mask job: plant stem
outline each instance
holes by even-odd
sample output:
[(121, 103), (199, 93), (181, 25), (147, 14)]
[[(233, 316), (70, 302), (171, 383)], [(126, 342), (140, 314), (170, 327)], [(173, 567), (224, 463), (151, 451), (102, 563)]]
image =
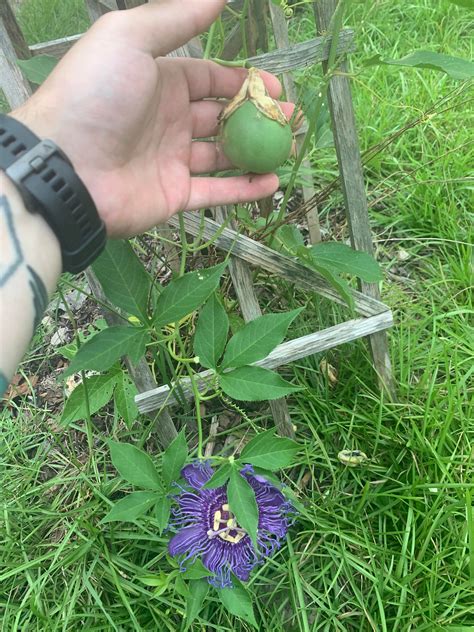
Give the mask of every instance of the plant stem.
[(179, 277), (183, 276), (185, 272), (186, 260), (187, 256), (188, 246), (186, 235), (184, 220), (182, 211), (178, 215), (179, 220), (179, 224), (181, 247), (182, 247), (179, 272)]
[(223, 66), (234, 67), (239, 67), (248, 68), (249, 64), (247, 60), (246, 59), (242, 60), (224, 60), (217, 58), (212, 58), (212, 61), (219, 64)]
[(203, 443), (203, 433), (201, 411), (201, 399), (198, 387), (197, 386), (194, 372), (192, 368), (188, 366), (188, 372), (190, 379), (195, 401), (196, 413), (196, 420), (198, 431), (198, 459), (201, 460), (204, 458)]
[(213, 22), (209, 30), (208, 36), (205, 49), (203, 55), (203, 59), (209, 59), (214, 37), (215, 32), (217, 24), (217, 20)]

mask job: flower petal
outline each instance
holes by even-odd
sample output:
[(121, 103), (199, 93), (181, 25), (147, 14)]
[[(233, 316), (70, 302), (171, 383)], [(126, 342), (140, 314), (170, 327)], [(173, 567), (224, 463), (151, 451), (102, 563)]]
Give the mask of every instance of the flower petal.
[(193, 556), (199, 554), (206, 544), (207, 537), (205, 532), (202, 527), (196, 525), (181, 529), (170, 541), (168, 545), (168, 549), (171, 556), (174, 556), (189, 553)]
[(181, 471), (181, 474), (188, 484), (195, 489), (199, 489), (211, 478), (214, 473), (213, 469), (208, 462), (197, 462), (186, 465)]

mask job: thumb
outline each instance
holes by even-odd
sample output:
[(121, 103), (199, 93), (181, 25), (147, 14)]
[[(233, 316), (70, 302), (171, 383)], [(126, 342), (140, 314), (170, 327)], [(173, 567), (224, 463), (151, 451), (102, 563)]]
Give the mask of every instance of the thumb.
[(165, 55), (187, 42), (195, 36), (206, 30), (218, 16), (226, 4), (226, 0), (152, 0), (148, 3), (127, 11), (122, 12), (123, 19), (122, 26), (126, 30), (128, 41), (132, 40), (136, 46), (156, 57)]

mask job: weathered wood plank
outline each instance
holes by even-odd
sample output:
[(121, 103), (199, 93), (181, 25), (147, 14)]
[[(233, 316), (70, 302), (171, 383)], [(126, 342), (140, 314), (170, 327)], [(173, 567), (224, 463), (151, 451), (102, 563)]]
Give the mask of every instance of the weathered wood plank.
[[(244, 320), (248, 322), (262, 315), (255, 291), (251, 271), (249, 265), (238, 257), (232, 256), (229, 262), (229, 269), (233, 284), (235, 290), (238, 298)], [(294, 437), (294, 432), (289, 413), (288, 406), (284, 398), (269, 401), (270, 407), (275, 425), (280, 433), (286, 436)], [(221, 223), (227, 219), (229, 211), (221, 206), (216, 209), (216, 220)]]
[[(344, 74), (333, 76), (328, 85), (328, 101), (331, 114), (333, 131), (342, 187), (352, 246), (357, 249), (373, 254), (373, 247), (362, 166), (355, 117), (353, 108), (350, 84), (347, 74), (347, 65), (344, 61), (340, 67)], [(374, 362), (374, 366), (382, 386), (392, 398), (396, 396), (388, 348), (386, 332), (372, 336), (369, 340)], [(337, 0), (325, 0), (312, 3), (319, 32), (324, 33), (330, 28), (331, 18), (337, 6)], [(360, 289), (366, 295), (379, 301), (380, 295), (378, 285), (374, 284), (360, 283)]]
[[(275, 74), (279, 74), (303, 68), (328, 59), (332, 38), (325, 36), (312, 39), (305, 42), (259, 55), (255, 57), (248, 58), (248, 64)], [(340, 32), (337, 48), (338, 55), (355, 51), (354, 38), (354, 32), (350, 29), (345, 29)]]
[(68, 50), (83, 36), (83, 33), (61, 38), (38, 44), (32, 45), (29, 48), (32, 55), (51, 55), (60, 58), (65, 55)]
[(22, 32), (16, 20), (14, 13), (8, 0), (3, 0), (0, 4), (0, 20), (3, 22), (5, 29), (9, 35), (9, 39), (17, 57), (20, 59), (28, 59), (30, 56), (29, 49)]
[[(269, 7), (275, 41), (279, 48), (289, 48), (290, 44), (287, 20), (281, 7), (277, 6), (270, 0), (269, 1)], [(321, 232), (317, 208), (312, 208), (306, 215), (310, 241), (314, 244), (321, 241)], [(287, 100), (297, 103), (297, 95), (294, 80), (290, 73), (284, 73), (282, 79), (285, 90)], [(312, 177), (305, 176), (302, 188), (303, 198), (306, 203), (315, 196), (315, 191)], [(311, 162), (306, 156), (301, 163), (303, 170), (307, 173), (311, 173)], [(296, 142), (297, 151), (300, 152), (304, 141), (304, 135), (296, 135)]]
[[(248, 59), (250, 65), (278, 74), (302, 68), (327, 59), (331, 38), (325, 37), (318, 37), (307, 42), (256, 56)], [(81, 34), (37, 44), (29, 47), (32, 55), (47, 54), (62, 57), (83, 34)], [(353, 42), (353, 31), (347, 29), (341, 32), (338, 47), (338, 53), (350, 52), (355, 49)], [(189, 57), (199, 57), (198, 50), (192, 42), (189, 48)]]
[[(29, 97), (33, 93), (29, 83), (23, 76), (16, 62), (18, 57), (15, 46), (12, 40), (10, 31), (17, 32), (12, 26), (11, 18), (16, 25), (13, 14), (9, 14), (8, 21), (3, 19), (6, 14), (6, 5), (5, 5), (0, 16), (0, 85), (11, 108), (14, 109), (22, 105)], [(18, 37), (16, 34), (17, 45), (19, 45)]]
[[(320, 332), (314, 333), (280, 344), (265, 358), (253, 364), (264, 368), (273, 369), (329, 349), (388, 328), (393, 325), (393, 318), (390, 310), (369, 318), (353, 319), (326, 329)], [(165, 404), (170, 405), (178, 403), (167, 384), (136, 396), (135, 400), (140, 412), (147, 412), (158, 409)], [(198, 389), (204, 389), (209, 386), (213, 374), (212, 371), (204, 371), (197, 375)], [(186, 399), (193, 399), (192, 389), (188, 378), (184, 378), (179, 382)]]
[[(321, 276), (296, 261), (228, 228), (224, 228), (215, 239), (214, 245), (219, 248), (228, 251), (254, 266), (264, 269), (293, 283), (302, 289), (315, 292), (329, 299), (342, 305), (346, 305), (345, 301), (339, 295)], [(351, 290), (357, 312), (364, 316), (370, 316), (389, 310), (386, 305), (355, 290)], [(199, 216), (194, 212), (184, 212), (183, 216), (186, 230), (192, 235), (197, 235), (202, 227)], [(203, 224), (203, 238), (207, 240), (213, 238), (220, 227), (220, 224), (206, 217)], [(178, 217), (171, 217), (168, 223), (174, 226), (178, 226)]]

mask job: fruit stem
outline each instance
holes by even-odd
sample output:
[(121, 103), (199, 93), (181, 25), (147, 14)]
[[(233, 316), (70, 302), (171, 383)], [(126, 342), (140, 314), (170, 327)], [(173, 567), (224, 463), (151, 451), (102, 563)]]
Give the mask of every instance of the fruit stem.
[(236, 67), (249, 68), (251, 67), (250, 63), (246, 60), (231, 60), (233, 61), (218, 59), (220, 58), (211, 58), (211, 62), (212, 61), (219, 64), (223, 66), (232, 67)]

